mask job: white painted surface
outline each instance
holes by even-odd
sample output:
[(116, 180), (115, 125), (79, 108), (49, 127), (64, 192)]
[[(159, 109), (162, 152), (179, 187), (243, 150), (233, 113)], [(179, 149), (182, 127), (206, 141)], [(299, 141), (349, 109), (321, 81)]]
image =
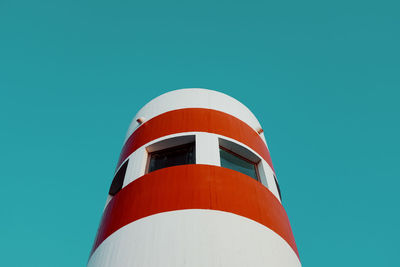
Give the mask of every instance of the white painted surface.
[(145, 148), (145, 146), (142, 146), (131, 154), (127, 160), (129, 160), (129, 163), (126, 172), (123, 184), (123, 188), (124, 187), (130, 183), (132, 178), (136, 179), (137, 178), (143, 175), (144, 175), (147, 162), (148, 153)]
[(277, 187), (277, 186), (274, 179), (274, 173), (268, 164), (265, 160), (261, 160), (259, 164), (258, 165), (263, 184), (266, 183), (266, 185), (268, 188), (277, 199), (281, 202), (281, 201)]
[[(171, 91), (161, 95), (148, 102), (134, 117), (128, 130), (125, 141), (126, 141), (131, 134), (138, 128), (139, 124), (136, 120), (142, 117), (147, 121), (154, 117), (166, 112), (179, 109), (188, 108), (206, 108), (221, 111), (229, 114), (241, 120), (246, 123), (257, 132), (261, 128), (260, 124), (252, 112), (247, 107), (237, 100), (227, 95), (220, 92), (206, 89), (194, 88), (189, 89), (183, 89)], [(260, 135), (265, 142), (264, 134), (260, 134)]]
[(252, 220), (231, 213), (209, 210), (180, 210), (153, 215), (134, 222), (120, 229), (105, 240), (96, 250), (88, 262), (88, 267), (199, 267), (263, 267), (267, 266), (278, 267), (290, 267), (301, 266), (299, 259), (295, 253), (285, 240), (268, 228)]
[(196, 164), (204, 164), (211, 165), (220, 166), (220, 157), (218, 148), (219, 146), (218, 139), (217, 135), (204, 132), (200, 132), (196, 133)]

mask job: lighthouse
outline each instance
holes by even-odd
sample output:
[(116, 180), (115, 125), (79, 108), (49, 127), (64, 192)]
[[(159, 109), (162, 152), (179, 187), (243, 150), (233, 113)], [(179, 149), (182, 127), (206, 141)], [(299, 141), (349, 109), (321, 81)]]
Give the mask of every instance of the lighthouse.
[(263, 128), (250, 110), (236, 99), (220, 92), (204, 89), (180, 89), (163, 94), (150, 101), (137, 113), (129, 127), (111, 184), (100, 224), (88, 262), (89, 267), (238, 267), (246, 266), (257, 267), (288, 267), (301, 266), (299, 255), (287, 215), (282, 205), (278, 180), (273, 167)]

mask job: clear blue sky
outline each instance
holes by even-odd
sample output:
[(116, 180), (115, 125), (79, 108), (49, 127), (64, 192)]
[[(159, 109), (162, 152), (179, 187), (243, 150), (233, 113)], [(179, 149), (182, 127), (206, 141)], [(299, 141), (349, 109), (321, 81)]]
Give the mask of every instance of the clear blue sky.
[(108, 1), (0, 0), (0, 158), (1, 195), (0, 246), (2, 266), (82, 266), (86, 264), (127, 127), (136, 111), (149, 100), (168, 90), (189, 87), (200, 87), (219, 90), (236, 98), (248, 106), (259, 119), (265, 130), (274, 164), (282, 190), (284, 205), (288, 213), (304, 266), (398, 266), (400, 230), (399, 199), (400, 177), (399, 172), (400, 22), (398, 1), (207, 1)]

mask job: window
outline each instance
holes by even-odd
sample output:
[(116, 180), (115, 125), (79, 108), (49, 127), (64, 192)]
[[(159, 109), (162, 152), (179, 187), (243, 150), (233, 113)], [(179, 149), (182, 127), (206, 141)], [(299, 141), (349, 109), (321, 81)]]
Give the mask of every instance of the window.
[(275, 175), (273, 175), (275, 182), (279, 195), (280, 200), (282, 200), (280, 188), (277, 180)]
[(195, 143), (191, 141), (191, 143), (173, 147), (157, 151), (151, 152), (149, 156), (148, 173), (160, 169), (180, 165), (191, 164), (195, 164)]
[(221, 167), (223, 167), (231, 169), (242, 173), (249, 176), (258, 181), (260, 180), (258, 174), (257, 163), (252, 161), (233, 152), (221, 146), (220, 147), (220, 153)]
[(113, 196), (119, 192), (122, 188), (128, 164), (128, 160), (129, 161), (128, 159), (119, 169), (115, 175), (113, 180), (109, 191), (109, 195)]

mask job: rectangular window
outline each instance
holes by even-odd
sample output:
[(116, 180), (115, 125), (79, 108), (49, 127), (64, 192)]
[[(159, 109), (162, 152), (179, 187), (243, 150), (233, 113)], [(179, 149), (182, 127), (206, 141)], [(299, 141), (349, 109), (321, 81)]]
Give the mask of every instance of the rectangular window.
[(195, 164), (195, 142), (187, 144), (166, 149), (150, 153), (149, 157), (148, 172), (149, 173), (156, 170), (164, 168), (169, 167), (180, 165), (191, 164)]
[(259, 180), (258, 176), (257, 163), (251, 161), (229, 150), (222, 147), (220, 147), (220, 151), (221, 167), (223, 167), (231, 169), (242, 173), (249, 176), (258, 181)]

